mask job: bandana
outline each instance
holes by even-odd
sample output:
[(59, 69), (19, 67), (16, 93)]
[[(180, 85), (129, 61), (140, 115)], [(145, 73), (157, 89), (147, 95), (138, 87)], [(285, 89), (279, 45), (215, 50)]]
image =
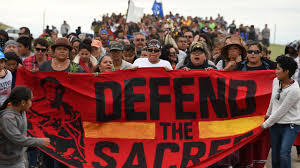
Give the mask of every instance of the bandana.
[(93, 66), (91, 62), (92, 61), (89, 61), (88, 66), (81, 60), (81, 59), (80, 57), (79, 63), (83, 70), (88, 73), (92, 73), (93, 71)]

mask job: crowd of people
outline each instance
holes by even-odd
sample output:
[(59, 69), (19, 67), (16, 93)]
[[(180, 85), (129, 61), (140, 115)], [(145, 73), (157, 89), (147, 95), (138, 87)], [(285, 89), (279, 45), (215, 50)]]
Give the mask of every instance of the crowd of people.
[[(189, 71), (193, 69), (202, 69), (207, 70), (216, 69), (226, 71), (236, 71), (270, 70), (275, 69), (277, 74), (289, 72), (277, 79), (284, 82), (272, 90), (274, 95), (279, 88), (279, 94), (287, 92), (283, 87), (290, 87), (286, 83), (300, 83), (300, 77), (298, 68), (300, 64), (299, 60), (300, 54), (299, 40), (287, 44), (284, 55), (276, 63), (269, 58), (271, 52), (268, 48), (270, 44), (270, 30), (267, 24), (261, 32), (254, 25), (248, 26), (240, 25), (236, 27), (234, 19), (230, 25), (220, 14), (215, 18), (185, 17), (170, 13), (163, 18), (145, 14), (140, 23), (126, 23), (126, 16), (121, 14), (103, 15), (101, 20), (94, 19), (90, 28), (95, 32), (92, 36), (82, 33), (79, 26), (75, 32), (70, 32), (70, 27), (65, 20), (60, 31), (54, 26), (50, 29), (48, 25), (39, 38), (33, 39), (29, 27), (23, 27), (19, 28), (19, 38), (15, 40), (11, 39), (5, 31), (0, 30), (0, 79), (0, 104), (2, 105), (13, 92), (10, 91), (15, 87), (16, 76), (19, 66), (33, 72), (42, 71), (79, 73), (92, 73), (96, 76), (100, 73), (129, 69), (135, 70), (144, 67), (163, 67), (167, 71), (178, 69)], [(250, 157), (248, 150), (254, 146), (246, 146), (230, 155), (221, 161), (210, 167), (238, 167), (257, 167), (266, 161), (253, 163), (253, 159), (243, 159), (245, 154)], [(287, 159), (290, 155), (290, 150), (292, 143), (290, 139), (289, 146), (285, 146), (285, 153), (281, 153), (280, 145), (273, 152), (277, 152), (275, 166), (280, 162), (284, 168), (289, 168)], [(262, 128), (266, 128), (282, 124), (277, 117), (271, 116), (279, 112), (272, 112), (271, 104), (267, 114), (267, 119)], [(41, 166), (37, 161), (37, 149), (27, 150), (29, 167), (33, 168)], [(293, 128), (298, 134), (300, 123), (295, 123), (296, 120), (285, 120), (283, 124), (294, 124)], [(50, 162), (48, 157), (47, 164), (55, 165), (59, 167), (67, 167), (54, 159)], [(285, 103), (285, 94), (273, 109)], [(277, 146), (281, 141), (285, 143), (285, 139), (280, 139), (276, 141)], [(285, 107), (284, 112), (289, 112), (291, 106)], [(299, 161), (300, 159), (300, 146), (297, 146)], [(271, 131), (271, 137), (284, 135), (275, 135), (274, 131)], [(296, 61), (296, 66), (289, 66), (294, 65), (289, 58)], [(296, 102), (300, 101), (297, 96), (293, 95)], [(0, 168), (5, 163), (0, 159)], [(279, 101), (275, 98), (272, 94), (272, 101)], [(48, 142), (38, 143), (38, 145), (47, 144)], [(0, 146), (2, 134), (0, 131)], [(262, 144), (268, 144), (266, 139)], [(276, 142), (271, 141), (271, 147)], [(295, 118), (300, 116), (293, 113)], [(0, 156), (3, 154), (0, 148)], [(289, 62), (288, 67), (285, 62)], [(293, 89), (298, 88), (294, 85)], [(44, 164), (45, 167), (50, 167)]]

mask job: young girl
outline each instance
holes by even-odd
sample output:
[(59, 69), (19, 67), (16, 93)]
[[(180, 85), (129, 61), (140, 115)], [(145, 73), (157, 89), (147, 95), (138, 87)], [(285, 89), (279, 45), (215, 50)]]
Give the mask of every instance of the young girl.
[(94, 69), (97, 64), (97, 59), (93, 56), (90, 54), (92, 53), (91, 40), (87, 40), (87, 39), (80, 43), (79, 47), (79, 51), (78, 55), (74, 58), (73, 62), (79, 64), (84, 71), (88, 73), (90, 73), (94, 72)]
[(6, 100), (11, 91), (12, 80), (12, 76), (11, 72), (5, 69), (5, 65), (6, 61), (7, 60), (2, 52), (0, 52), (0, 106)]
[[(51, 143), (49, 138), (31, 138), (27, 137), (27, 126), (26, 111), (31, 107), (32, 101), (31, 102), (32, 97), (32, 93), (30, 89), (26, 87), (22, 86), (17, 86), (19, 87), (14, 88), (11, 93), (9, 97), (3, 104), (0, 109), (0, 131), (1, 129), (0, 136), (0, 168), (25, 168), (24, 152), (25, 152), (27, 146), (47, 146)], [(11, 105), (8, 109), (7, 107), (10, 102)]]

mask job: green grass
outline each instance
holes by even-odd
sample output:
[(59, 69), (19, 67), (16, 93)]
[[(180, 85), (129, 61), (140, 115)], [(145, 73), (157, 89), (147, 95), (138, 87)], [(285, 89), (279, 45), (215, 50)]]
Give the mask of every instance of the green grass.
[(271, 44), (269, 48), (269, 50), (270, 50), (272, 51), (270, 56), (271, 58), (271, 60), (275, 60), (277, 56), (284, 54), (285, 45), (284, 47), (284, 45), (272, 44)]

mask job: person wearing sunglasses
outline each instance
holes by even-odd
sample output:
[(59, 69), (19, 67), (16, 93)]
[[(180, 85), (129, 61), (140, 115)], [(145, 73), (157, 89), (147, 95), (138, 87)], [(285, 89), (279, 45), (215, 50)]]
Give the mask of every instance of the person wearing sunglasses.
[[(269, 136), (267, 130), (260, 135), (260, 136), (250, 143), (247, 144), (241, 148), (240, 147), (239, 154), (239, 163), (242, 167), (246, 167), (252, 165), (255, 167), (263, 167), (265, 163), (264, 160), (266, 160), (270, 147), (270, 143), (268, 139)], [(264, 70), (268, 70), (273, 68), (265, 61), (264, 60), (262, 56), (262, 47), (258, 42), (252, 41), (247, 41), (246, 45), (247, 49), (247, 56), (245, 60), (241, 62), (238, 62), (233, 70), (244, 71)], [(254, 162), (254, 160), (261, 160), (261, 162)]]
[(139, 58), (135, 60), (133, 64), (133, 68), (136, 69), (138, 66), (139, 68), (146, 67), (163, 67), (168, 71), (172, 70), (172, 66), (171, 65), (168, 61), (160, 59), (161, 53), (161, 45), (159, 41), (155, 39), (152, 40), (151, 39), (147, 45), (148, 57), (149, 58)]
[(23, 64), (24, 68), (30, 71), (34, 71), (38, 70), (39, 66), (44, 62), (50, 59), (50, 56), (48, 59), (47, 53), (49, 45), (47, 40), (43, 38), (39, 38), (35, 40), (34, 43), (33, 48), (34, 46), (34, 55), (27, 57), (24, 59)]
[(295, 72), (298, 67), (296, 63), (293, 58), (285, 56), (279, 56), (276, 60), (277, 64), (276, 73), (276, 77), (273, 81), (272, 89), (272, 93), (269, 106), (265, 118), (265, 122), (261, 126), (262, 129), (270, 128), (270, 137), (272, 149), (272, 168), (291, 168), (291, 149), (294, 142), (296, 138), (300, 128), (300, 92), (299, 85), (297, 81), (291, 78)]
[(141, 52), (142, 48), (146, 47), (146, 38), (144, 34), (140, 32), (136, 32), (135, 34), (134, 32), (134, 40), (133, 42), (135, 50), (136, 57), (139, 58), (141, 56)]
[(236, 65), (234, 69), (235, 70), (244, 71), (263, 70), (275, 69), (271, 67), (268, 62), (265, 61), (262, 56), (262, 47), (258, 42), (252, 41), (248, 41), (246, 45), (247, 47), (247, 56), (245, 60), (238, 63)]
[(194, 40), (194, 35), (193, 31), (191, 31), (190, 29), (184, 33), (184, 36), (187, 40), (188, 46), (190, 46)]

